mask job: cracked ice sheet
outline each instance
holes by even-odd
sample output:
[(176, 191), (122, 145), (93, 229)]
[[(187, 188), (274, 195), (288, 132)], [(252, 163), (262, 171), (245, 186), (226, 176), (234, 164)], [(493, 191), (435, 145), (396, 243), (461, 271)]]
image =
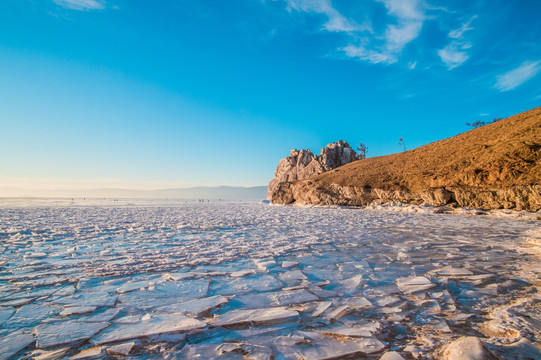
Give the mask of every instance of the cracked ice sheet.
[(36, 327), (35, 331), (37, 338), (37, 346), (45, 348), (58, 345), (68, 344), (90, 339), (95, 334), (110, 325), (107, 323), (85, 323), (73, 321), (62, 321), (60, 322), (45, 323)]
[(34, 337), (31, 333), (19, 331), (10, 334), (4, 337), (0, 338), (0, 358), (4, 359), (8, 359), (22, 350), (34, 342)]
[(299, 315), (298, 311), (290, 310), (284, 307), (275, 307), (273, 308), (267, 308), (247, 310), (234, 310), (220, 316), (214, 323), (215, 326), (223, 326), (253, 322), (259, 323), (279, 321), (293, 317), (295, 317)]
[[(133, 325), (132, 331), (167, 311), (218, 320), (233, 312), (247, 311), (261, 301), (259, 308), (286, 305), (285, 311), (295, 311), (298, 315), (280, 321), (281, 344), (294, 344), (296, 340), (291, 338), (296, 331), (309, 329), (315, 333), (324, 329), (341, 328), (335, 336), (362, 335), (368, 330), (389, 343), (389, 348), (405, 348), (420, 334), (427, 346), (416, 346), (423, 355), (444, 343), (459, 320), (461, 327), (476, 327), (478, 315), (522, 296), (540, 296), (534, 285), (539, 282), (538, 258), (529, 252), (517, 252), (539, 227), (539, 222), (483, 217), (365, 211), (357, 209), (299, 208), (229, 203), (191, 204), (160, 207), (156, 202), (147, 206), (100, 206), (96, 203), (94, 207), (71, 207), (0, 208), (0, 305), (5, 323), (12, 322), (9, 328), (0, 329), (0, 340), (14, 332), (56, 322), (113, 322), (112, 327)], [(219, 342), (224, 338), (239, 340), (237, 332), (249, 331), (257, 340), (269, 325), (266, 321), (239, 325), (240, 329), (204, 327), (187, 337), (188, 344), (196, 346), (206, 342)], [(516, 314), (517, 321), (512, 324), (518, 333), (540, 336), (540, 330), (530, 324), (533, 309), (527, 308)], [(33, 312), (26, 306), (38, 306), (35, 320), (21, 315)], [(89, 346), (72, 343), (72, 354)], [(67, 318), (57, 314), (65, 308), (75, 312)], [(81, 314), (85, 310), (84, 306), (96, 307), (95, 313)], [(12, 307), (21, 312), (13, 323)], [(158, 340), (142, 335), (150, 346)], [(314, 302), (308, 293), (316, 295), (323, 302)], [(285, 302), (274, 302), (273, 295), (282, 298)], [(52, 282), (63, 282), (60, 286), (48, 286)], [(493, 337), (486, 340), (497, 344), (498, 339)], [(385, 337), (396, 332), (403, 336)], [(173, 350), (166, 355), (179, 355)], [(431, 330), (422, 335), (424, 327)]]
[(202, 328), (206, 326), (205, 322), (190, 318), (182, 314), (165, 314), (161, 315), (151, 316), (150, 319), (141, 321), (133, 324), (115, 324), (103, 331), (97, 336), (92, 339), (92, 342), (97, 345), (112, 342), (122, 341), (155, 335), (175, 332), (188, 331)]

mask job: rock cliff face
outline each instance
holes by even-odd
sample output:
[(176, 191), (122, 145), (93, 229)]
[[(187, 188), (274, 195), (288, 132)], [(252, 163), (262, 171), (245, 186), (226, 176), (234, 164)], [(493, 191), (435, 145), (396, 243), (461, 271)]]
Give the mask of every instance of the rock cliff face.
[(375, 201), (396, 201), (419, 204), (426, 203), (437, 206), (446, 205), (487, 209), (513, 209), (537, 211), (541, 209), (541, 107), (473, 130), (406, 152), (380, 157), (361, 160), (303, 180), (278, 180), (269, 192), (269, 196), (273, 203), (287, 204), (294, 203), (306, 204), (363, 206)]
[(357, 155), (347, 142), (340, 141), (332, 143), (321, 149), (321, 153), (318, 157), (309, 150), (300, 150), (292, 149), (289, 156), (280, 161), (276, 170), (273, 180), (269, 183), (268, 194), (267, 198), (271, 201), (273, 192), (275, 192), (279, 184), (285, 182), (289, 182), (306, 179), (349, 163), (355, 160)]

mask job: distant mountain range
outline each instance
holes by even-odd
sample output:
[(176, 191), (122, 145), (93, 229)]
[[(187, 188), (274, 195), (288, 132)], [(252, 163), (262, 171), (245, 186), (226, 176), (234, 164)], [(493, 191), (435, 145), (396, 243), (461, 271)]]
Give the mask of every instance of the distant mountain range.
[(0, 188), (0, 197), (42, 197), (69, 198), (76, 197), (99, 198), (136, 198), (179, 199), (238, 200), (262, 200), (266, 198), (267, 186), (242, 187), (228, 186), (219, 186), (217, 187), (201, 187), (179, 188), (152, 190), (138, 190), (114, 188), (88, 189), (79, 189), (35, 190), (10, 187), (6, 187)]

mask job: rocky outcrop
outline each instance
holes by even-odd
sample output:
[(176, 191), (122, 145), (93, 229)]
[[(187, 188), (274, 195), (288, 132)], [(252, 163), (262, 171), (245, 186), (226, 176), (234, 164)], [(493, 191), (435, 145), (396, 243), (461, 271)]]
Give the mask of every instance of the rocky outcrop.
[(484, 209), (511, 209), (537, 211), (541, 209), (541, 185), (523, 186), (518, 186), (507, 189), (495, 189), (491, 190), (469, 187), (453, 186), (445, 188), (432, 188), (417, 192), (413, 192), (406, 188), (396, 189), (382, 189), (378, 188), (346, 186), (335, 184), (320, 186), (314, 180), (306, 180), (293, 183), (280, 183), (272, 194), (271, 199), (273, 203), (282, 204), (290, 204), (294, 203), (303, 204), (326, 205), (365, 206), (375, 201), (387, 202), (394, 201), (417, 204), (426, 203), (435, 206), (442, 206), (446, 205)]
[(318, 157), (309, 150), (300, 150), (292, 149), (289, 156), (280, 161), (276, 170), (275, 175), (269, 184), (267, 199), (272, 200), (272, 195), (276, 190), (279, 184), (285, 182), (289, 182), (306, 179), (349, 163), (357, 159), (357, 155), (347, 142), (340, 140), (338, 142), (332, 143), (321, 149), (321, 153)]
[(392, 201), (417, 204), (425, 203), (436, 206), (454, 206), (487, 209), (510, 209), (536, 211), (541, 210), (541, 107), (473, 130), (413, 150), (391, 155), (360, 160), (303, 180), (277, 178), (269, 189), (269, 198), (273, 203), (286, 204), (297, 203), (304, 204), (365, 206), (375, 201), (387, 202)]

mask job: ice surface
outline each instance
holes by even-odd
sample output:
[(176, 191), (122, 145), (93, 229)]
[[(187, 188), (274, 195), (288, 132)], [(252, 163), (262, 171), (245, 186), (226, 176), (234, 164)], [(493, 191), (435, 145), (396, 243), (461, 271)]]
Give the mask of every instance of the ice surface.
[(275, 307), (273, 308), (269, 308), (246, 310), (234, 310), (220, 316), (214, 323), (215, 326), (224, 326), (236, 324), (247, 323), (268, 322), (272, 322), (282, 320), (300, 315), (297, 311), (291, 310), (284, 307)]
[[(539, 263), (541, 231), (535, 217), (486, 217), (432, 213), (437, 210), (428, 207), (396, 206), (399, 211), (334, 208), (301, 208), (239, 203), (179, 204), (171, 206), (100, 205), (96, 200), (87, 206), (0, 208), (0, 358), (52, 358), (76, 356), (83, 358), (129, 356), (137, 359), (190, 357), (228, 359), (269, 359), (357, 357), (434, 357), (435, 350), (463, 334), (483, 334), (487, 343), (501, 354), (530, 354), (531, 344), (541, 337), (539, 309), (541, 273)], [(459, 210), (463, 213), (473, 213), (477, 210)]]
[(61, 316), (79, 315), (93, 312), (98, 308), (95, 306), (69, 306), (71, 307), (67, 307), (62, 311), (60, 313)]
[(12, 316), (15, 311), (15, 310), (12, 306), (9, 306), (5, 307), (1, 307), (0, 310), (0, 325), (1, 325), (8, 320)]
[(32, 326), (40, 323), (41, 321), (58, 313), (62, 310), (56, 307), (43, 305), (33, 304), (29, 304), (23, 306), (18, 309), (4, 325), (7, 328), (23, 328)]
[(196, 299), (184, 302), (177, 303), (156, 308), (156, 310), (162, 312), (181, 313), (185, 313), (194, 315), (198, 315), (213, 308), (224, 304), (228, 302), (227, 298), (223, 296), (214, 296), (201, 299)]
[(106, 350), (108, 354), (113, 355), (120, 355), (127, 356), (133, 348), (135, 346), (135, 342), (127, 342), (129, 343), (124, 343), (112, 346), (107, 348)]
[(66, 353), (70, 350), (70, 347), (64, 347), (62, 348), (56, 349), (48, 351), (38, 350), (34, 351), (32, 354), (31, 358), (34, 360), (55, 360), (63, 358)]
[(46, 348), (58, 345), (68, 344), (90, 339), (95, 334), (101, 330), (109, 326), (109, 323), (85, 323), (73, 321), (62, 321), (60, 322), (55, 322), (45, 323), (38, 326), (34, 330), (36, 334), (38, 347)]
[(132, 324), (115, 324), (108, 328), (92, 339), (93, 344), (101, 344), (127, 340), (167, 333), (194, 330), (207, 326), (205, 322), (190, 318), (182, 314), (165, 314), (161, 315), (152, 316), (139, 322)]
[(268, 291), (280, 289), (283, 285), (281, 281), (270, 275), (261, 275), (263, 276), (237, 278), (223, 283), (220, 287), (215, 290), (215, 294), (224, 295), (236, 295), (254, 291)]
[(31, 333), (20, 331), (16, 331), (18, 332), (10, 333), (0, 339), (0, 359), (8, 359), (10, 358), (34, 342), (34, 337)]
[(82, 350), (82, 351), (75, 355), (69, 358), (71, 360), (76, 360), (89, 359), (87, 360), (99, 358), (103, 353), (103, 347), (99, 346), (88, 348)]
[(270, 292), (255, 294), (247, 294), (236, 297), (234, 301), (242, 305), (243, 308), (256, 308), (264, 306), (270, 307), (304, 303), (319, 300), (319, 297), (305, 290), (295, 290), (291, 291), (286, 291)]

